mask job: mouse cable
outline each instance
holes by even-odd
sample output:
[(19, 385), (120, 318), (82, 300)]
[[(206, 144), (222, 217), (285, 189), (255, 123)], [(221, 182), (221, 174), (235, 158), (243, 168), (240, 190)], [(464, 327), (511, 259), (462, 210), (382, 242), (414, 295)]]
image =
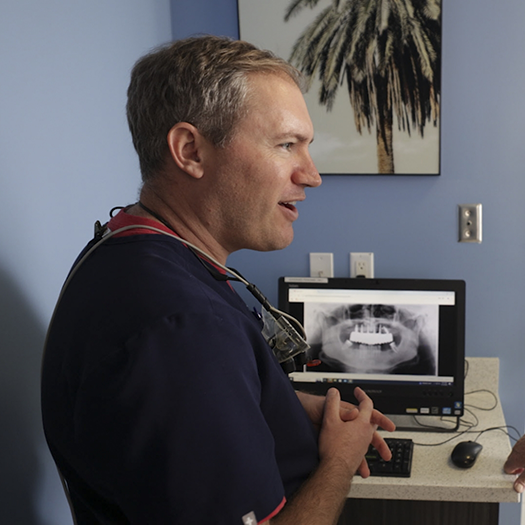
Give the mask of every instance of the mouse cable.
[(415, 447), (416, 446), (429, 447), (440, 446), (452, 441), (465, 434), (473, 431), (468, 428), (460, 432), (457, 432), (453, 435), (447, 439), (437, 443), (422, 443), (414, 442)]
[[(417, 416), (412, 416), (413, 421), (419, 426), (423, 428), (434, 430), (437, 432), (441, 432), (446, 431), (451, 432), (455, 431), (456, 426), (449, 427), (449, 428), (441, 426), (424, 423), (417, 418)], [(449, 423), (455, 425), (454, 421), (452, 421), (445, 416), (441, 416), (439, 419), (440, 422), (445, 423)], [(461, 420), (460, 420), (460, 424), (467, 424)]]
[[(507, 435), (511, 441), (515, 442), (519, 440), (521, 436), (518, 430), (514, 427), (510, 425), (503, 425), (505, 426), (494, 427), (490, 427), (486, 429), (480, 430), (473, 430), (469, 428), (457, 433), (453, 436), (443, 441), (436, 443), (420, 443), (414, 442), (414, 445), (427, 447), (440, 446), (449, 442), (463, 435), (467, 434), (471, 434), (478, 433), (477, 437), (472, 441), (477, 442), (479, 438), (483, 433), (497, 430), (501, 431)], [(519, 437), (516, 437), (509, 432), (510, 429)]]
[[(434, 430), (438, 432), (443, 432), (443, 430), (448, 430), (449, 432), (453, 432), (455, 436), (472, 429), (476, 427), (479, 422), (479, 420), (470, 410), (466, 409), (474, 418), (475, 422), (468, 421), (463, 418), (459, 419), (459, 426), (457, 427), (463, 426), (467, 428), (461, 431), (457, 430), (456, 431), (456, 427), (445, 428), (440, 426), (426, 424), (417, 419), (417, 416), (413, 416), (414, 422), (421, 427), (426, 428), (430, 430)], [(454, 422), (449, 420), (447, 417), (442, 416), (440, 419), (441, 422), (454, 424)]]
[(494, 403), (493, 406), (489, 407), (483, 407), (470, 404), (465, 404), (465, 407), (469, 406), (468, 407), (480, 410), (486, 411), (490, 411), (495, 409), (498, 405), (498, 399), (496, 395), (493, 391), (486, 389), (477, 389), (479, 390), (474, 390), (469, 392), (465, 392), (465, 396), (480, 393), (487, 393), (491, 395), (493, 399)]
[(471, 429), (475, 428), (479, 423), (479, 419), (472, 409), (471, 411), (470, 406), (465, 406), (465, 411), (469, 414), (474, 418), (474, 422), (466, 421), (465, 419), (465, 425), (466, 425)]
[[(475, 441), (480, 437), (483, 433), (491, 431), (499, 430), (503, 432), (514, 442), (518, 441), (521, 437), (520, 433), (514, 426), (508, 425), (504, 425), (506, 426), (492, 427), (488, 428), (481, 431), (478, 431), (479, 433)], [(516, 435), (512, 435), (508, 430), (512, 430)]]
[[(479, 433), (477, 440), (483, 432), (495, 429), (512, 428), (519, 436), (519, 432), (515, 428), (510, 426), (500, 427), (491, 427), (490, 429), (480, 430), (475, 430), (479, 423), (479, 419), (473, 411), (466, 407), (465, 406), (465, 411), (473, 417), (475, 421), (468, 421), (463, 418), (460, 421), (460, 425), (466, 426), (465, 430), (454, 432), (453, 436), (446, 440), (438, 443), (432, 444), (414, 443), (420, 446), (439, 446), (459, 437), (467, 433)], [(441, 429), (439, 427), (423, 424), (414, 417), (415, 422), (426, 428), (433, 429)], [(508, 433), (507, 434), (511, 440), (516, 439)], [(448, 421), (444, 418), (441, 418), (441, 421)]]

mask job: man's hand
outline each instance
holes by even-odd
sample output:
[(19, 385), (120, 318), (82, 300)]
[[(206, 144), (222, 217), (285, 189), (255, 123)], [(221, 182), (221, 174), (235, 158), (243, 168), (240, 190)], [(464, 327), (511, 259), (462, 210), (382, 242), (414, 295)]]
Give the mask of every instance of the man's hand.
[[(347, 402), (340, 400), (340, 396), (338, 391), (334, 389), (331, 395), (336, 395), (336, 400), (330, 402), (337, 409), (340, 423), (350, 423), (361, 416), (361, 409), (367, 410), (370, 406), (370, 413), (366, 412), (360, 422), (369, 418), (370, 429), (373, 429), (370, 439), (366, 443), (366, 448), (361, 457), (359, 465), (357, 469), (362, 477), (368, 477), (370, 472), (364, 456), (368, 447), (371, 442), (385, 460), (391, 459), (391, 453), (383, 438), (377, 433), (376, 429), (380, 427), (387, 431), (391, 431), (395, 430), (395, 425), (390, 419), (377, 410), (373, 409), (371, 399), (360, 389), (356, 387), (355, 394), (356, 398), (360, 401), (359, 407)], [(328, 398), (297, 392), (298, 397), (314, 425), (321, 429), (325, 416), (325, 407), (328, 402)]]
[(288, 502), (277, 516), (271, 520), (271, 525), (295, 525), (299, 523), (306, 525), (332, 524), (336, 523), (348, 495), (353, 477), (358, 468), (365, 477), (370, 474), (364, 458), (371, 441), (384, 457), (390, 460), (391, 454), (386, 444), (376, 431), (379, 425), (387, 430), (394, 430), (395, 426), (388, 418), (373, 408), (372, 400), (358, 387), (353, 393), (358, 401), (358, 406), (343, 402), (337, 389), (331, 388), (325, 397), (313, 396), (297, 392), (298, 396), (314, 424), (320, 427), (319, 440), (319, 448), (320, 462), (317, 468)]
[[(299, 391), (295, 391), (304, 409), (312, 422), (317, 429), (320, 430), (322, 425), (325, 402), (325, 397), (323, 396), (309, 394)], [(340, 407), (340, 415), (342, 420), (349, 421), (358, 416), (358, 410), (356, 406), (350, 403), (341, 400)]]
[(523, 436), (514, 446), (504, 465), (504, 469), (506, 473), (519, 475), (514, 483), (514, 488), (516, 492), (521, 493), (525, 492), (525, 436)]

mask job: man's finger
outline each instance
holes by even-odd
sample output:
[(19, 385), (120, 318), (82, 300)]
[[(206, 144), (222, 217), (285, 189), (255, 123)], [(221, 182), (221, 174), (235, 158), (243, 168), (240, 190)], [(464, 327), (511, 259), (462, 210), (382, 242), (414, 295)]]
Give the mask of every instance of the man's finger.
[(519, 493), (521, 493), (525, 492), (525, 471), (521, 473), (521, 475), (515, 480), (514, 485), (514, 490)]
[(377, 450), (381, 457), (386, 461), (390, 461), (392, 457), (392, 454), (390, 449), (383, 438), (379, 433), (375, 432), (372, 438), (372, 444)]
[(525, 467), (525, 437), (522, 437), (514, 446), (510, 454), (505, 463), (504, 468), (505, 472), (511, 474), (518, 473), (519, 470)]
[(339, 391), (335, 388), (331, 387), (328, 391), (325, 398), (325, 404), (324, 409), (323, 420), (340, 420), (340, 404), (341, 400)]
[(359, 411), (365, 413), (368, 419), (372, 417), (373, 407), (373, 403), (370, 397), (360, 388), (356, 387), (354, 391), (354, 395), (359, 403)]
[(370, 476), (370, 470), (367, 462), (364, 458), (358, 469), (358, 471), (362, 478), (366, 478)]
[(379, 427), (389, 432), (394, 431), (396, 427), (394, 422), (386, 416), (380, 412), (374, 408), (371, 421)]
[(351, 408), (347, 407), (341, 407), (340, 412), (340, 416), (342, 421), (349, 422), (347, 421), (352, 421), (357, 418), (359, 414), (359, 410), (355, 407)]

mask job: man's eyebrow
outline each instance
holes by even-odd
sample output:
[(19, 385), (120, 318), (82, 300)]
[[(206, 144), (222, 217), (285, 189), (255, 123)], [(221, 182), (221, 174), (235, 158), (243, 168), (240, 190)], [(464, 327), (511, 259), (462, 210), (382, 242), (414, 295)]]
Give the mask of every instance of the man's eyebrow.
[(314, 141), (314, 137), (313, 136), (310, 140), (309, 136), (303, 134), (298, 132), (292, 131), (288, 131), (290, 132), (284, 132), (277, 135), (276, 138), (279, 142), (279, 140), (284, 140), (292, 138), (294, 138), (301, 142), (307, 142), (310, 144)]

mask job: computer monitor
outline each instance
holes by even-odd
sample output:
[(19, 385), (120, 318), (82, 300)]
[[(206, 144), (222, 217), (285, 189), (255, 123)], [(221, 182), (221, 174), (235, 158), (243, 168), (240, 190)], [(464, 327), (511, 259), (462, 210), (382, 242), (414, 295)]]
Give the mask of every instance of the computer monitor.
[(420, 416), (457, 416), (457, 422), (463, 413), (464, 396), (465, 282), (460, 280), (331, 278), (304, 278), (282, 277), (279, 281), (279, 308), (293, 316), (304, 326), (310, 348), (311, 362), (289, 376), (295, 389), (323, 395), (330, 387), (337, 386), (344, 400), (355, 402), (353, 392), (356, 386), (361, 387), (372, 399), (376, 408), (387, 415)]

